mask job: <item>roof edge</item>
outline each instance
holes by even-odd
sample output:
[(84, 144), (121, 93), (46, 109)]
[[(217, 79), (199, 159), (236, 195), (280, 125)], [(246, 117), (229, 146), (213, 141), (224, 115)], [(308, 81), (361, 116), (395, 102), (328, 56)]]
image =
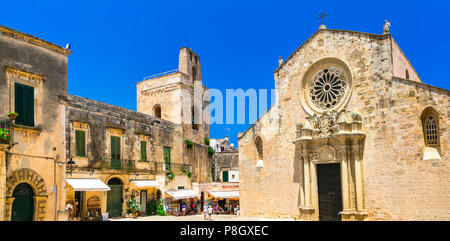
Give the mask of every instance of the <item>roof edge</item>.
[(67, 49), (55, 44), (42, 39), (13, 29), (2, 25), (0, 25), (0, 32), (4, 33), (12, 38), (21, 39), (31, 44), (42, 47), (67, 56), (71, 54), (73, 52), (69, 49)]

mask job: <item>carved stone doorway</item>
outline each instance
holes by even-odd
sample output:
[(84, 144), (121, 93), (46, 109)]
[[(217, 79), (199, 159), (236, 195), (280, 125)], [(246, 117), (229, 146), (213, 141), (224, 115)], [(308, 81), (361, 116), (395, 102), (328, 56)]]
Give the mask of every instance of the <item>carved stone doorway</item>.
[(317, 176), (318, 192), (319, 214), (319, 221), (341, 221), (340, 213), (342, 210), (342, 201), (341, 180), (341, 176), (340, 163), (333, 163), (329, 164), (317, 164)]

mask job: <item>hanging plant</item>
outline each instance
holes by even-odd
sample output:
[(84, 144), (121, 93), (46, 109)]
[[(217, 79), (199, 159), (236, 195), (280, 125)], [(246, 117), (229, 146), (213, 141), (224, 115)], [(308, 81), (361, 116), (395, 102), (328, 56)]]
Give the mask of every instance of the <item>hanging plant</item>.
[(210, 146), (209, 145), (208, 152), (208, 154), (211, 158), (215, 153), (214, 149)]
[(175, 175), (172, 171), (168, 173), (167, 176), (169, 180), (173, 180), (175, 176)]
[(6, 141), (10, 140), (11, 134), (11, 133), (9, 128), (2, 128), (0, 125), (0, 140)]
[(8, 116), (11, 120), (14, 120), (18, 115), (18, 113), (14, 112), (10, 112), (9, 111)]
[(193, 146), (193, 142), (191, 140), (187, 139), (185, 141), (188, 149), (191, 149)]

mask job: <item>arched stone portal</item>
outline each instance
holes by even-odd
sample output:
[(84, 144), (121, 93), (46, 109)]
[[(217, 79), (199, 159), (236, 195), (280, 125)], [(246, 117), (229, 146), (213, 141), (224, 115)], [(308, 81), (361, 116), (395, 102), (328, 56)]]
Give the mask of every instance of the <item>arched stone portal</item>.
[(13, 205), (15, 197), (14, 194), (17, 189), (21, 186), (28, 185), (32, 189), (33, 195), (33, 211), (32, 220), (37, 221), (44, 221), (46, 212), (47, 200), (47, 196), (46, 185), (44, 180), (38, 173), (31, 169), (23, 168), (24, 169), (19, 169), (11, 173), (6, 179), (6, 198), (5, 209), (4, 213), (5, 221), (11, 221), (12, 215)]

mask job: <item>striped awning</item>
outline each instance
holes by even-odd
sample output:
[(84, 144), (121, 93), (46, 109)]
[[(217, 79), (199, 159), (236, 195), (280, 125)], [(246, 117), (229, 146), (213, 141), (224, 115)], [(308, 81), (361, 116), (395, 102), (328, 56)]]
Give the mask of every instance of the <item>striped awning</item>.
[(157, 181), (153, 180), (131, 180), (132, 183), (138, 188), (143, 188), (158, 187), (159, 185), (159, 183)]
[(216, 198), (239, 198), (239, 191), (208, 191), (210, 195), (214, 196)]
[(191, 189), (181, 189), (183, 190), (166, 191), (166, 193), (172, 197), (174, 199), (185, 199), (189, 198), (200, 197), (200, 194)]
[(110, 187), (108, 186), (99, 179), (66, 179), (66, 182), (76, 191), (109, 191)]

